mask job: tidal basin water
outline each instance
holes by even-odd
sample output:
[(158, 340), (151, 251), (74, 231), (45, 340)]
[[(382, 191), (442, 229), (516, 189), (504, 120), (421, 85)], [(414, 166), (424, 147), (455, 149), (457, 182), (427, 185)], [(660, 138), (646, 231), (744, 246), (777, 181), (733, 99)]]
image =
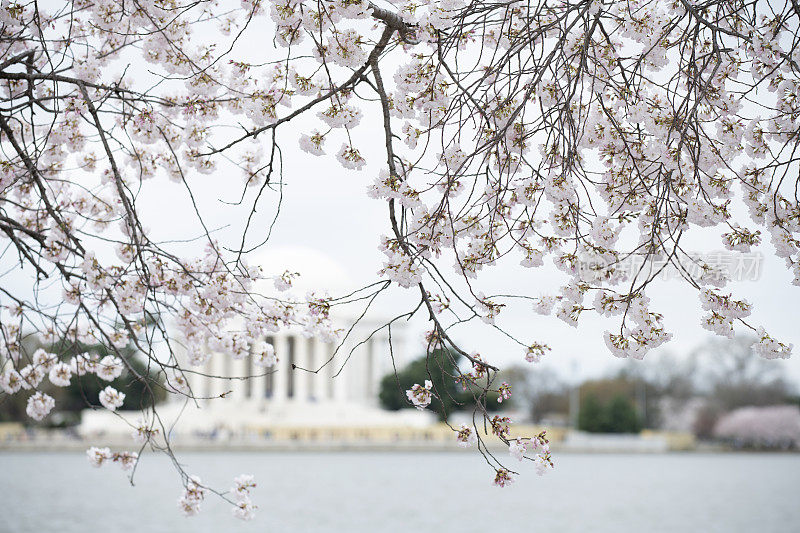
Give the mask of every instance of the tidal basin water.
[(406, 532), (414, 530), (433, 532), (736, 532), (781, 533), (800, 532), (800, 454), (558, 455), (557, 469), (540, 478), (532, 468), (512, 486), (501, 490), (491, 485), (492, 474), (476, 453), (394, 453), (390, 452), (272, 453), (236, 453), (212, 452), (178, 454), (186, 469), (216, 487), (227, 490), (238, 473), (254, 473), (258, 484), (253, 497), (260, 510), (254, 522), (240, 522), (230, 514), (229, 506), (209, 495), (200, 516), (183, 518), (175, 505), (182, 488), (173, 466), (164, 456), (145, 454), (131, 486), (116, 464), (94, 470), (81, 453), (0, 453), (0, 533), (146, 532), (150, 533), (267, 531), (276, 532)]

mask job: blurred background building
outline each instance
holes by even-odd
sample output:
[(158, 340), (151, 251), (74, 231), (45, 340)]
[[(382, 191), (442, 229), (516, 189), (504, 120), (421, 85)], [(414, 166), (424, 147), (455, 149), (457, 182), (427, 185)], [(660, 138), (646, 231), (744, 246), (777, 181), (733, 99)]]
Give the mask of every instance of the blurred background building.
[[(391, 348), (387, 331), (377, 323), (360, 321), (341, 344), (306, 337), (298, 331), (291, 330), (268, 336), (263, 340), (273, 347), (278, 360), (276, 367), (266, 368), (256, 365), (251, 354), (239, 361), (221, 353), (213, 353), (204, 366), (195, 368), (195, 373), (187, 374), (194, 399), (188, 399), (182, 395), (172, 394), (157, 409), (163, 420), (176, 421), (171, 427), (172, 436), (184, 435), (209, 436), (215, 438), (250, 436), (265, 436), (286, 431), (295, 432), (316, 428), (337, 428), (422, 427), (434, 421), (432, 415), (415, 411), (388, 411), (380, 408), (378, 399), (381, 380), (386, 374), (393, 372), (393, 364), (402, 366), (407, 360), (404, 350), (403, 327), (392, 327)], [(108, 412), (101, 408), (83, 411), (79, 431), (85, 435), (103, 433), (130, 432), (130, 423), (142, 414), (138, 412)]]

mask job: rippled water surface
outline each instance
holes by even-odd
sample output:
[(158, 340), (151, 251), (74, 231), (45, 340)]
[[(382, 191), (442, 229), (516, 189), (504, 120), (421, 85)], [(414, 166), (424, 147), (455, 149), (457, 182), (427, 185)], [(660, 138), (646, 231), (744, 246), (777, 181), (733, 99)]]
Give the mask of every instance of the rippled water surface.
[(253, 473), (259, 485), (254, 494), (259, 512), (254, 522), (244, 523), (232, 517), (228, 506), (212, 497), (206, 501), (201, 516), (183, 519), (175, 504), (182, 487), (173, 466), (164, 456), (145, 455), (131, 487), (116, 464), (94, 470), (80, 453), (0, 453), (0, 530), (4, 533), (168, 532), (287, 531), (312, 532), (406, 532), (416, 529), (432, 532), (513, 531), (536, 532), (732, 532), (787, 533), (800, 531), (800, 454), (559, 455), (557, 469), (540, 479), (530, 470), (510, 488), (500, 489), (491, 486), (492, 473), (475, 453), (331, 453), (184, 453), (179, 456), (189, 471), (222, 490), (229, 487), (235, 474)]

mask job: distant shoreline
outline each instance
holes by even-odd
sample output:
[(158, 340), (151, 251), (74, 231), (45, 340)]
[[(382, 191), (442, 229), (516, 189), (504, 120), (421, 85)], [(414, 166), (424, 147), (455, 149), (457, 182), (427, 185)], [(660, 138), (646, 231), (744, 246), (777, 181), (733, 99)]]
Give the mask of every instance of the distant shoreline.
[[(201, 452), (218, 453), (222, 452), (267, 453), (303, 452), (310, 453), (351, 453), (370, 452), (393, 453), (470, 453), (474, 448), (461, 448), (454, 443), (436, 442), (401, 442), (397, 443), (375, 442), (346, 442), (340, 443), (267, 441), (265, 442), (223, 442), (187, 443), (173, 442), (170, 447), (177, 452)], [(681, 450), (661, 449), (635, 449), (628, 447), (615, 448), (611, 447), (597, 448), (565, 445), (561, 443), (554, 443), (551, 449), (554, 454), (626, 454), (645, 455), (666, 454), (747, 453), (758, 452), (781, 453), (800, 453), (796, 450), (783, 451), (777, 450), (736, 449), (729, 446), (703, 443), (692, 449)], [(135, 447), (133, 442), (116, 439), (99, 439), (95, 440), (77, 440), (69, 442), (0, 442), (0, 453), (12, 452), (19, 453), (77, 452), (82, 453), (91, 446), (107, 446), (115, 450), (129, 450)], [(491, 451), (496, 452), (506, 450), (502, 443), (493, 443), (488, 446)]]
[[(351, 428), (345, 427), (335, 428), (274, 427), (245, 433), (220, 432), (202, 433), (177, 433), (170, 435), (169, 447), (176, 451), (203, 452), (450, 452), (458, 453), (474, 451), (474, 447), (460, 448), (454, 438), (452, 429), (442, 423), (423, 428)], [(598, 454), (635, 454), (753, 452), (798, 452), (797, 447), (793, 450), (737, 446), (735, 442), (716, 442), (698, 441), (689, 433), (645, 430), (638, 434), (608, 434), (588, 433), (562, 428), (547, 428), (551, 451), (556, 454), (571, 453)], [(135, 441), (128, 432), (111, 432), (81, 433), (69, 430), (30, 430), (18, 425), (7, 427), (8, 431), (0, 435), (0, 452), (83, 452), (93, 446), (108, 447), (116, 451), (136, 451), (143, 445)], [(490, 435), (483, 442), (492, 453), (506, 453), (507, 445)], [(521, 425), (514, 429), (521, 435), (537, 435), (543, 428)], [(166, 447), (163, 436), (158, 435), (154, 441), (157, 449)]]

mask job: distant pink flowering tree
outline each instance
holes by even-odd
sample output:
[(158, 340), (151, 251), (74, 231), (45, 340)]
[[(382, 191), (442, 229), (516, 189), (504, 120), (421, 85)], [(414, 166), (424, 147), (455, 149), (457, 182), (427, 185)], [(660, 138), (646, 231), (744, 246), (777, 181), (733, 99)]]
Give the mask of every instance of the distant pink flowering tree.
[(737, 409), (723, 416), (717, 423), (714, 429), (714, 435), (719, 438), (729, 440), (739, 445), (767, 447), (785, 447), (800, 446), (800, 407), (789, 405), (763, 407), (748, 407)]
[[(5, 276), (27, 279), (2, 285), (2, 394), (30, 394), (28, 413), (37, 420), (47, 416), (55, 402), (37, 389), (46, 376), (56, 385), (91, 375), (108, 381), (125, 368), (153, 388), (161, 385), (135, 372), (121, 352), (98, 361), (84, 355), (65, 362), (56, 354), (20, 350), (26, 336), (120, 347), (132, 343), (159, 371), (168, 392), (197, 399), (186, 376), (200, 372), (211, 350), (239, 358), (251, 352), (269, 373), (276, 358), (260, 340), (268, 333), (292, 326), (328, 339), (341, 338), (329, 319), (331, 307), (356, 300), (368, 304), (392, 284), (415, 292), (419, 304), (398, 312), (396, 320), (423, 312), (429, 320), (428, 348), (462, 355), (473, 365), (452, 378), (475, 384), (477, 445), (495, 471), (498, 486), (511, 482), (513, 472), (487, 451), (483, 438), (500, 438), (517, 457), (524, 441), (480, 429), (495, 425), (485, 407), (486, 392), (499, 390), (493, 353), (479, 355), (454, 341), (452, 327), (475, 320), (492, 328), (510, 299), (528, 299), (537, 313), (552, 314), (576, 328), (585, 314), (596, 313), (610, 319), (604, 342), (615, 356), (639, 358), (670, 339), (661, 314), (651, 308), (646, 287), (667, 266), (696, 290), (705, 311), (701, 326), (729, 338), (737, 328), (758, 332), (754, 353), (767, 358), (787, 358), (792, 349), (748, 321), (752, 305), (723, 290), (726, 275), (711, 262), (689, 254), (683, 238), (698, 227), (715, 233), (724, 247), (737, 255), (761, 244), (763, 232), (800, 284), (800, 204), (797, 196), (800, 51), (797, 2), (720, 0), (540, 1), (400, 0), (373, 3), (365, 0), (195, 1), (67, 0), (47, 3), (3, 0), (0, 4), (0, 216)], [(369, 162), (382, 170), (369, 178), (368, 195), (387, 206), (382, 248), (387, 258), (377, 280), (349, 297), (290, 296), (291, 272), (273, 279), (275, 290), (264, 291), (264, 276), (247, 256), (269, 239), (269, 230), (252, 225), (252, 216), (266, 197), (277, 195), (293, 176), (282, 167), (282, 151), (296, 147), (314, 157), (330, 157), (355, 176)], [(161, 242), (148, 227), (141, 195), (172, 179), (193, 199), (203, 175), (216, 177), (227, 191), (241, 186), (241, 204), (249, 207), (236, 242), (217, 243), (200, 210), (173, 215), (195, 220), (204, 248), (189, 258), (180, 243)], [(481, 272), (510, 261), (531, 269), (532, 284), (547, 259), (570, 279), (550, 295), (486, 295), (479, 289)], [(550, 350), (544, 341), (505, 332), (520, 344), (520, 357), (536, 363)], [(151, 444), (167, 435), (156, 411), (148, 412), (136, 434)], [(184, 475), (187, 493), (181, 507), (192, 515), (205, 493), (197, 480)], [(104, 390), (104, 405), (113, 410), (121, 402), (120, 391)], [(472, 442), (463, 428), (452, 428), (460, 443)], [(382, 137), (378, 154), (365, 139)], [(533, 461), (550, 463), (547, 449)], [(246, 500), (236, 513), (251, 516)]]

